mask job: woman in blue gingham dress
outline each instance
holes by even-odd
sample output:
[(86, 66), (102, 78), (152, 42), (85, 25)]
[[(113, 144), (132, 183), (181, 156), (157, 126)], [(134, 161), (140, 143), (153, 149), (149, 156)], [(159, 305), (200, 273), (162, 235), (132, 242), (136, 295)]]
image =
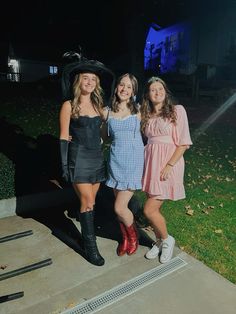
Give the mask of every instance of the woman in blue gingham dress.
[(144, 161), (144, 147), (140, 130), (140, 125), (141, 115), (135, 103), (134, 98), (137, 92), (138, 83), (136, 78), (131, 74), (123, 74), (118, 80), (114, 93), (112, 103), (112, 109), (107, 111), (107, 122), (108, 134), (111, 139), (110, 153), (108, 165), (108, 178), (105, 184), (113, 189), (115, 197), (114, 209), (118, 219), (122, 236), (122, 241), (118, 246), (117, 251), (118, 257), (126, 254), (130, 255), (135, 253), (138, 247), (138, 239), (137, 230), (135, 226), (133, 212), (128, 208), (128, 204), (136, 189), (141, 189), (141, 183)]
[(109, 114), (108, 121), (108, 132), (112, 140), (110, 150), (110, 154), (108, 168), (108, 178), (106, 182), (107, 186), (120, 190), (134, 190), (141, 189), (141, 180), (143, 171), (144, 157), (144, 147), (140, 131), (140, 121), (136, 113), (122, 119), (115, 118)]

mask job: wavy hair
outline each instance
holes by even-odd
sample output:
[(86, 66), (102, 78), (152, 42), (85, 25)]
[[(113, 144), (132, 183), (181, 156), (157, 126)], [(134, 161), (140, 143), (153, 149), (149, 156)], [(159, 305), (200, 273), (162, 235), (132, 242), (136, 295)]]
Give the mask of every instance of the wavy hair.
[(150, 101), (149, 96), (149, 92), (151, 84), (158, 82), (162, 84), (165, 90), (166, 94), (166, 96), (163, 102), (163, 105), (160, 112), (159, 116), (163, 118), (164, 119), (169, 119), (172, 123), (176, 124), (176, 114), (174, 106), (175, 107), (176, 103), (167, 85), (161, 78), (152, 76), (147, 82), (144, 89), (141, 106), (141, 117), (142, 115), (141, 124), (141, 129), (143, 133), (144, 131), (149, 119), (154, 112), (154, 106), (152, 102)]
[[(80, 115), (80, 104), (81, 88), (82, 74), (84, 73), (81, 73), (76, 75), (74, 80), (73, 87), (73, 91), (74, 97), (71, 103), (72, 103), (72, 117), (74, 117), (78, 118)], [(103, 96), (103, 90), (100, 84), (100, 80), (98, 76), (96, 74), (96, 86), (94, 90), (91, 94), (91, 101), (95, 111), (98, 112), (103, 118), (103, 113), (102, 109), (103, 105), (103, 99), (102, 94)]]
[(130, 79), (132, 86), (133, 94), (130, 98), (128, 104), (127, 102), (127, 106), (130, 110), (132, 115), (133, 114), (136, 114), (138, 111), (137, 105), (135, 99), (135, 97), (138, 91), (138, 83), (137, 79), (134, 75), (129, 73), (126, 73), (122, 75), (117, 79), (116, 86), (113, 93), (111, 107), (114, 112), (118, 112), (119, 109), (118, 106), (120, 102), (118, 97), (117, 94), (117, 88), (121, 81), (124, 77), (128, 77)]

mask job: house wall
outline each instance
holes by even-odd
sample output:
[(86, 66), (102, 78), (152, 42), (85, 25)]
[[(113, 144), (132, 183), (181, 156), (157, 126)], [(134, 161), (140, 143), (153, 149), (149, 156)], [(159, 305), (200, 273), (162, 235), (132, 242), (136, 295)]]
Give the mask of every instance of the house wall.
[(20, 62), (20, 71), (21, 81), (24, 82), (29, 82), (38, 80), (49, 76), (50, 75), (49, 70), (50, 65), (54, 65), (53, 64), (45, 62), (36, 62), (28, 60), (21, 59)]
[(233, 40), (234, 45), (236, 45), (236, 19), (235, 10), (227, 10), (221, 17), (218, 23), (218, 38), (219, 36), (218, 43), (218, 62), (219, 64), (223, 64), (226, 62), (225, 58), (227, 55), (229, 51), (231, 45)]

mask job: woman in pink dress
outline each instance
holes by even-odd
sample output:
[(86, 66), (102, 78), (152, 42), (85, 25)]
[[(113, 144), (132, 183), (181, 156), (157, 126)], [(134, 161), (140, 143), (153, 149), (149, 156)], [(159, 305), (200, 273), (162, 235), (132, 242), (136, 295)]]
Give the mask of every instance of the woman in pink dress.
[(142, 130), (147, 140), (145, 148), (145, 160), (144, 171), (142, 181), (142, 189), (147, 195), (147, 200), (144, 207), (144, 214), (150, 222), (153, 228), (156, 237), (156, 241), (153, 246), (146, 254), (146, 258), (151, 259), (160, 256), (160, 263), (166, 263), (172, 258), (175, 240), (172, 236), (168, 234), (166, 223), (161, 211), (161, 207), (164, 200), (177, 200), (185, 198), (185, 191), (183, 182), (184, 176), (184, 160), (183, 155), (192, 143), (190, 135), (186, 111), (182, 105), (175, 105), (165, 82), (158, 77), (153, 77), (148, 80), (145, 89), (141, 107), (142, 117)]

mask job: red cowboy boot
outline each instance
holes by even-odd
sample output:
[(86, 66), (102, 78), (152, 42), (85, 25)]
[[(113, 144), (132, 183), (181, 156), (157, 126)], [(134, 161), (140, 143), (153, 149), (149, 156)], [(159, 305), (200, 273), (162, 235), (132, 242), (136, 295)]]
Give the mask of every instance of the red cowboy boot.
[(137, 250), (139, 244), (138, 241), (138, 234), (137, 229), (135, 224), (134, 222), (131, 226), (127, 227), (126, 226), (126, 230), (128, 235), (128, 243), (127, 254), (130, 255), (134, 254)]
[(119, 223), (122, 235), (122, 241), (119, 245), (117, 249), (117, 254), (118, 256), (122, 256), (127, 253), (128, 245), (128, 234), (127, 234), (125, 225), (121, 222)]

